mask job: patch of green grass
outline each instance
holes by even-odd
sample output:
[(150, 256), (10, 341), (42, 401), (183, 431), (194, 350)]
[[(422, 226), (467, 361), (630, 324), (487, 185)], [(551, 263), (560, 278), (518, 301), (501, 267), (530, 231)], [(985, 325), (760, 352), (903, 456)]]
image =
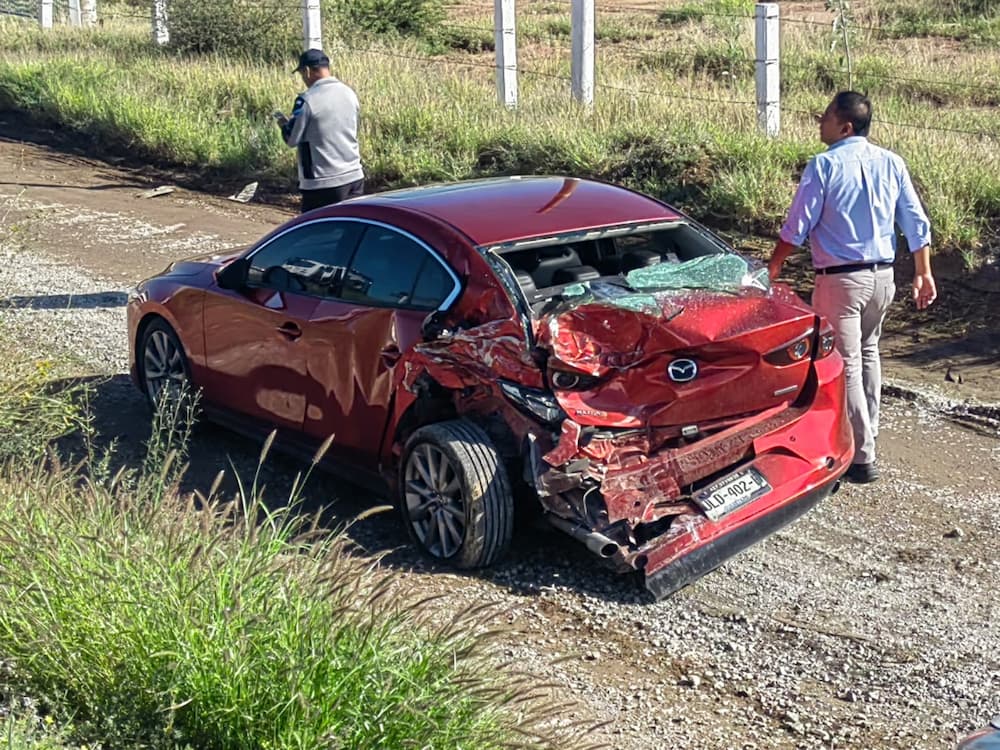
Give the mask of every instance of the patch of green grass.
[(17, 354), (13, 346), (4, 345), (0, 349), (0, 436), (0, 462), (11, 461), (34, 462), (44, 457), (49, 445), (55, 440), (81, 428), (85, 422), (82, 406), (84, 391), (82, 386), (52, 387), (53, 375), (57, 366), (51, 359), (25, 357)]
[(878, 26), (880, 33), (891, 38), (902, 38), (920, 36), (936, 36), (985, 45), (997, 44), (1000, 40), (1000, 4), (994, 0), (943, 0), (939, 2), (928, 2), (924, 0), (890, 0), (873, 7), (866, 15), (870, 22)]
[(728, 17), (753, 17), (755, 4), (754, 0), (705, 0), (701, 2), (686, 2), (676, 7), (667, 8), (660, 11), (659, 18), (660, 22), (669, 25), (703, 21), (707, 19), (724, 19)]
[[(72, 718), (74, 739), (112, 747), (266, 749), (438, 747), (442, 748), (581, 747), (582, 732), (557, 721), (564, 704), (553, 702), (534, 679), (498, 669), (489, 652), (491, 611), (476, 606), (446, 614), (447, 605), (415, 600), (402, 582), (372, 560), (351, 555), (344, 537), (320, 528), (318, 518), (301, 516), (296, 501), (277, 509), (264, 503), (255, 481), (228, 502), (210, 492), (182, 498), (176, 490), (186, 428), (176, 415), (163, 421), (151, 440), (150, 457), (141, 472), (90, 472), (85, 482), (74, 470), (10, 462), (0, 464), (0, 637), (4, 657), (17, 664), (10, 681), (19, 692), (42, 699), (50, 716)], [(27, 744), (31, 727), (22, 722), (6, 725), (18, 748), (61, 748), (59, 744)]]
[(81, 750), (76, 746), (70, 744), (61, 728), (52, 725), (50, 716), (48, 722), (35, 716), (24, 715), (19, 712), (0, 716), (0, 750)]
[(725, 43), (717, 43), (703, 46), (693, 50), (667, 48), (654, 52), (647, 52), (640, 56), (637, 65), (640, 69), (668, 71), (677, 76), (706, 76), (717, 81), (750, 80), (754, 73), (754, 65), (744, 49)]

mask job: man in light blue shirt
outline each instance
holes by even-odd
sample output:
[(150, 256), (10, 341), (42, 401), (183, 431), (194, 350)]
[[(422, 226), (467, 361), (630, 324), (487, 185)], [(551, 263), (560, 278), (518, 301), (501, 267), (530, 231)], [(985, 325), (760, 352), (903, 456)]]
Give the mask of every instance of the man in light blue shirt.
[(829, 148), (808, 163), (768, 266), (771, 279), (776, 279), (786, 258), (808, 238), (816, 279), (812, 306), (831, 323), (836, 333), (837, 348), (844, 359), (848, 409), (855, 439), (855, 456), (846, 478), (856, 482), (872, 482), (880, 478), (875, 463), (875, 441), (878, 431), (881, 372), (878, 345), (884, 319), (895, 292), (892, 265), (895, 259), (896, 241), (895, 225), (899, 224), (915, 263), (912, 297), (918, 309), (925, 309), (937, 296), (930, 264), (930, 227), (902, 157), (868, 142), (867, 136), (871, 120), (871, 102), (857, 92), (839, 92), (819, 119), (821, 141)]

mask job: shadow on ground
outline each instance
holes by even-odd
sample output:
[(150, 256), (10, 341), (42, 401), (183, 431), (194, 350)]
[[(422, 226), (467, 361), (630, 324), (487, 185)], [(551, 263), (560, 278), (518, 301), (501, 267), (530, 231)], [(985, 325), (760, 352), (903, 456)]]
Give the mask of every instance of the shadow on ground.
[(127, 293), (119, 291), (108, 291), (96, 293), (41, 295), (27, 295), (4, 297), (0, 297), (0, 308), (21, 309), (88, 309), (124, 307), (127, 303)]
[[(563, 588), (615, 602), (653, 601), (634, 577), (620, 575), (604, 568), (584, 547), (556, 531), (526, 520), (517, 524), (513, 546), (505, 559), (486, 570), (461, 572), (420, 555), (410, 543), (401, 520), (394, 511), (380, 512), (358, 520), (358, 516), (374, 507), (388, 504), (392, 501), (318, 470), (309, 477), (300, 498), (303, 513), (321, 512), (326, 528), (346, 528), (347, 537), (364, 553), (381, 556), (385, 567), (432, 576), (445, 573), (488, 582), (523, 596), (537, 596), (546, 589)], [(207, 492), (221, 469), (226, 471), (219, 492), (225, 498), (238, 494), (237, 476), (249, 488), (255, 477), (269, 506), (276, 508), (287, 505), (297, 478), (308, 467), (273, 450), (262, 466), (259, 462), (262, 443), (206, 422), (197, 426), (189, 448), (188, 467), (181, 484), (182, 493)], [(111, 450), (110, 470), (140, 470), (150, 432), (150, 413), (143, 398), (126, 374), (83, 379), (89, 390), (89, 408), (95, 435), (91, 448), (98, 457)], [(59, 450), (63, 460), (78, 460), (88, 452), (80, 435), (62, 440)]]

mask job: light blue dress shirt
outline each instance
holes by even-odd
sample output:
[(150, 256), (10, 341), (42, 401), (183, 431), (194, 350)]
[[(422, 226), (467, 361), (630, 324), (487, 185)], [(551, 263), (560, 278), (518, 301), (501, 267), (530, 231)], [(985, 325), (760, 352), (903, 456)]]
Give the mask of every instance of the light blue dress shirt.
[(897, 154), (872, 144), (865, 137), (853, 136), (837, 142), (811, 160), (805, 168), (787, 219), (780, 232), (780, 239), (799, 247), (809, 238), (814, 267), (819, 268), (862, 262), (891, 262), (895, 259), (896, 241), (894, 223), (898, 223), (913, 253), (931, 243), (930, 224), (914, 188), (904, 161)]

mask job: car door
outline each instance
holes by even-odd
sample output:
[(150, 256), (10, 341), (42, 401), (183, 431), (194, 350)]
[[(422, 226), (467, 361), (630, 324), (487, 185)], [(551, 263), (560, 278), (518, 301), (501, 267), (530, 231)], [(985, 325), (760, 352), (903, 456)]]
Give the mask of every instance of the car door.
[(312, 381), (303, 431), (320, 441), (335, 434), (334, 448), (341, 458), (368, 469), (376, 468), (379, 450), (392, 401), (392, 371), (402, 354), (420, 340), (422, 323), (429, 313), (452, 303), (460, 291), (459, 278), (434, 249), (411, 234), (384, 224), (368, 222), (335, 298), (325, 299), (313, 310), (306, 335), (308, 346), (308, 370)]
[(249, 254), (250, 264), (245, 289), (233, 291), (217, 289), (207, 296), (204, 315), (206, 356), (210, 376), (204, 390), (204, 398), (227, 409), (282, 428), (300, 431), (305, 414), (308, 377), (306, 352), (302, 340), (303, 330), (320, 301), (341, 278), (361, 231), (356, 224), (327, 220), (318, 220), (296, 226), (284, 233), (270, 239)]

